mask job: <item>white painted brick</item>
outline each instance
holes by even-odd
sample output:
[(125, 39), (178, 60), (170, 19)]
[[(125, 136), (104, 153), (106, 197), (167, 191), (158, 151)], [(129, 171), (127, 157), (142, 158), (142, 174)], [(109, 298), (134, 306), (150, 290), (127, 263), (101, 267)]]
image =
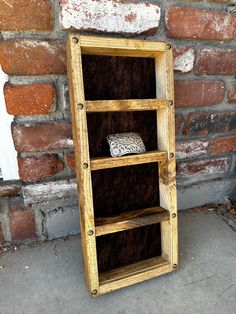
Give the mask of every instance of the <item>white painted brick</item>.
[(177, 57), (174, 58), (174, 69), (175, 71), (179, 71), (183, 73), (186, 73), (192, 71), (193, 67), (194, 67), (195, 55), (194, 49), (190, 48), (175, 56)]
[(141, 2), (110, 0), (60, 0), (61, 10), (61, 14), (60, 19), (63, 29), (77, 29), (87, 31), (91, 31), (89, 30), (100, 32), (132, 34), (148, 33), (149, 35), (154, 34), (159, 25), (160, 19), (160, 9), (157, 4), (145, 2)]
[(77, 195), (76, 191), (77, 187), (76, 182), (73, 178), (69, 180), (62, 180), (50, 182), (34, 184), (25, 186), (22, 189), (23, 194), (25, 202), (25, 204), (30, 204), (42, 202), (50, 200), (50, 201), (54, 200), (63, 199), (69, 198), (74, 200), (75, 203), (76, 201), (76, 195)]
[(184, 141), (178, 141), (176, 144), (176, 156), (178, 160), (196, 157), (202, 155), (206, 155), (209, 145), (209, 141), (206, 139), (196, 139), (198, 140)]

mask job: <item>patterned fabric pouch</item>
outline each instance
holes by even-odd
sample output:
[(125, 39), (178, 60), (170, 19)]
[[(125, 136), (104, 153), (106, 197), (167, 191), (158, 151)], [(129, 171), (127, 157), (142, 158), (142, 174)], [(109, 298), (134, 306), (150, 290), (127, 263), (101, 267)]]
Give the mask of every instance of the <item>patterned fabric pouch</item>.
[(106, 138), (109, 144), (110, 148), (110, 152), (112, 157), (118, 157), (129, 154), (137, 154), (146, 152), (145, 146), (139, 134), (134, 132), (127, 132), (125, 133), (117, 133), (109, 135)]

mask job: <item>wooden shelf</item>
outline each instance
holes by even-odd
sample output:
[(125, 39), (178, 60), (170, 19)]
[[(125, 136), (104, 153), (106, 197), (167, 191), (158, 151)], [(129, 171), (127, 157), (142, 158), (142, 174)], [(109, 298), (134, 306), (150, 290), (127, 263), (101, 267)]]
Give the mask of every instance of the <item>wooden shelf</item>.
[(150, 279), (156, 276), (170, 272), (172, 269), (171, 264), (161, 256), (159, 256), (135, 263), (109, 271), (99, 274), (100, 294), (108, 292), (148, 279)]
[[(178, 266), (178, 239), (177, 216), (176, 180), (175, 137), (175, 129), (174, 106), (168, 106), (167, 102), (174, 104), (174, 90), (172, 45), (168, 42), (162, 42), (146, 40), (136, 40), (89, 36), (81, 36), (75, 32), (68, 35), (67, 48), (67, 58), (74, 145), (75, 146), (76, 172), (78, 177), (81, 230), (85, 277), (90, 295), (93, 297), (176, 270)], [(104, 181), (104, 185), (96, 185), (96, 177), (103, 176), (103, 173), (91, 173), (91, 171), (135, 165), (147, 164), (148, 163), (161, 163), (160, 167), (153, 165), (152, 175), (156, 175), (155, 183), (146, 186), (159, 188), (159, 194), (154, 194), (159, 198), (161, 207), (150, 208), (126, 213), (119, 213), (116, 217), (94, 218), (94, 190), (99, 197), (109, 197), (110, 186)], [(89, 147), (91, 134), (88, 130), (88, 123), (97, 119), (93, 132), (100, 128), (104, 131), (108, 126), (124, 133), (127, 128), (139, 131), (140, 126), (149, 128), (149, 123), (143, 119), (144, 123), (140, 124), (139, 115), (147, 115), (155, 129), (155, 137), (153, 147), (157, 141), (159, 151), (150, 151), (146, 153), (119, 157), (102, 157), (90, 158)], [(106, 81), (110, 79), (110, 67), (106, 65), (111, 58), (94, 58), (93, 55), (108, 56), (135, 57), (126, 59), (118, 58), (119, 77), (127, 82), (128, 91), (114, 79), (114, 88), (111, 92), (112, 98), (121, 100), (98, 100), (110, 97), (106, 92), (107, 86)], [(153, 251), (137, 254), (136, 248), (140, 243), (130, 240), (129, 235), (137, 231), (139, 239), (143, 240), (143, 234), (147, 234), (146, 239), (152, 245), (153, 237), (158, 241), (158, 254), (155, 247)], [(94, 87), (88, 86), (91, 75), (94, 75), (94, 66), (98, 71), (96, 79), (101, 86), (98, 93), (94, 93)], [(107, 171), (109, 182), (113, 181), (112, 172), (125, 173), (127, 169), (136, 172), (144, 169), (140, 166), (120, 169), (116, 171)], [(142, 65), (138, 71), (133, 71), (133, 79), (128, 79), (129, 68), (133, 69), (138, 56)], [(122, 112), (122, 118), (116, 121), (111, 117), (117, 114), (86, 114), (90, 112), (110, 112)], [(128, 256), (129, 265), (120, 267), (123, 263), (122, 256), (127, 256), (132, 251), (136, 257)], [(89, 55), (93, 63), (82, 63), (82, 54)], [(136, 79), (144, 88), (137, 94), (135, 84)], [(151, 230), (157, 222), (161, 225), (153, 236)], [(144, 199), (144, 205), (146, 200), (142, 193), (142, 183), (136, 190)], [(117, 233), (113, 238), (112, 233), (123, 231), (121, 242)], [(124, 253), (115, 249), (123, 242)], [(131, 194), (131, 202), (136, 196), (131, 188), (127, 192)], [(151, 111), (144, 113), (133, 114), (125, 111)], [(150, 71), (151, 75), (146, 76), (145, 63)], [(102, 115), (106, 121), (97, 127)], [(151, 99), (132, 99), (132, 95), (142, 98), (149, 97)], [(95, 148), (95, 155), (102, 154), (100, 149)], [(118, 188), (124, 178), (119, 177)], [(147, 63), (146, 57), (155, 59)], [(99, 99), (94, 101), (86, 101), (85, 92), (87, 99)], [(97, 250), (99, 241), (101, 242), (100, 251)], [(153, 206), (147, 201), (146, 207)], [(160, 99), (153, 99), (157, 94)], [(115, 263), (109, 259), (116, 258)], [(137, 184), (134, 179), (131, 184)], [(144, 249), (148, 247), (145, 242)], [(141, 246), (139, 251), (144, 251)], [(104, 257), (103, 251), (108, 258)], [(113, 200), (108, 199), (108, 203)], [(116, 265), (116, 269), (111, 265)]]
[(150, 151), (152, 152), (148, 152), (141, 154), (130, 155), (119, 157), (101, 157), (91, 158), (90, 162), (91, 168), (91, 170), (95, 170), (108, 169), (118, 167), (128, 166), (141, 164), (157, 162), (165, 162), (167, 158), (167, 154), (166, 152), (154, 151)]
[(168, 102), (164, 99), (131, 99), (129, 100), (108, 100), (100, 101), (102, 100), (94, 101), (85, 101), (85, 105), (87, 113), (88, 112), (110, 112), (114, 111), (118, 112), (123, 111), (145, 111), (158, 110), (166, 108)]
[(143, 41), (141, 45), (140, 42), (141, 41), (132, 39), (132, 40), (120, 38), (121, 39), (115, 38), (116, 39), (105, 37), (85, 36), (76, 34), (80, 41), (81, 53), (84, 54), (100, 55), (115, 56), (140, 57), (149, 57), (154, 58), (169, 49), (166, 42), (149, 41), (151, 40)]
[(170, 212), (160, 207), (154, 207), (140, 210), (125, 212), (121, 214), (114, 217), (103, 217), (95, 219), (95, 224), (96, 236), (101, 236), (107, 234), (115, 233), (121, 231), (127, 230), (143, 226), (154, 224), (163, 221), (169, 220), (170, 216)]

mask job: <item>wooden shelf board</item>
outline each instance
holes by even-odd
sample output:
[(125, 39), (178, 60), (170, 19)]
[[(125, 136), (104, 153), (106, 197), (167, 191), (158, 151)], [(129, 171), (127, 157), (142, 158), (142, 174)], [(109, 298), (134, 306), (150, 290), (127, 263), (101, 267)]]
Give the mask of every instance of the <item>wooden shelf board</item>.
[(152, 41), (143, 41), (137, 40), (131, 39), (133, 40), (123, 38), (123, 39), (104, 37), (84, 36), (82, 35), (78, 36), (78, 34), (74, 34), (73, 37), (77, 37), (80, 42), (81, 50), (82, 54), (104, 55), (111, 56), (117, 56), (140, 57), (150, 57), (154, 58), (168, 49), (166, 43), (162, 42)]
[(138, 210), (126, 212), (121, 214), (114, 217), (103, 217), (95, 219), (95, 224), (96, 236), (101, 236), (107, 234), (115, 233), (121, 231), (127, 230), (143, 226), (154, 224), (163, 221), (169, 220), (170, 216), (170, 212), (160, 207), (152, 207), (154, 208), (149, 208)]
[(167, 102), (165, 99), (131, 99), (127, 100), (106, 100), (90, 101), (86, 101), (85, 103), (86, 111), (89, 112), (110, 112), (117, 111), (115, 112), (124, 111), (145, 111), (158, 110), (166, 108)]
[(109, 271), (99, 274), (99, 286), (100, 284), (99, 294), (101, 294), (115, 290), (136, 283), (170, 272), (173, 270), (170, 263), (165, 259), (161, 256), (159, 256), (135, 263)]
[(101, 157), (91, 158), (90, 162), (91, 168), (91, 170), (95, 170), (108, 169), (118, 167), (128, 166), (141, 164), (157, 162), (165, 162), (167, 158), (167, 153), (165, 152), (155, 151), (151, 151), (142, 154), (128, 155), (120, 157)]

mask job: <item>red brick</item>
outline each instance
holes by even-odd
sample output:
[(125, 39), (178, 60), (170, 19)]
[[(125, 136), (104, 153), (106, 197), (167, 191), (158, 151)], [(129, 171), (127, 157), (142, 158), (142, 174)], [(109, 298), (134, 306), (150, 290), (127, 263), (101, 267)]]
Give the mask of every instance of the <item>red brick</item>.
[(234, 136), (227, 136), (219, 138), (213, 139), (211, 142), (210, 150), (210, 154), (217, 154), (226, 153), (234, 151), (236, 151), (236, 135), (232, 135)]
[(20, 177), (23, 181), (27, 182), (31, 182), (41, 180), (51, 176), (57, 173), (63, 169), (63, 164), (62, 162), (57, 155), (49, 155), (45, 156), (32, 157), (22, 158), (18, 157), (19, 173)]
[(180, 107), (203, 106), (207, 106), (214, 105), (219, 103), (223, 100), (225, 91), (224, 82), (220, 81), (214, 81), (192, 80), (175, 80), (175, 101), (176, 107)]
[(66, 163), (69, 168), (74, 171), (75, 169), (75, 158), (74, 154), (68, 154), (66, 157)]
[(126, 0), (80, 0), (60, 0), (59, 2), (61, 6), (61, 14), (60, 19), (63, 29), (77, 29), (81, 31), (85, 31), (113, 33), (134, 34), (154, 35), (159, 25), (160, 17), (160, 8), (156, 3), (146, 2), (141, 2)]
[(5, 240), (3, 231), (1, 221), (0, 223), (0, 242), (4, 242)]
[(5, 72), (10, 75), (37, 75), (60, 74), (66, 74), (66, 68), (65, 45), (64, 41), (54, 40), (23, 39), (15, 39), (17, 40), (0, 41), (0, 58), (2, 67)]
[(197, 61), (195, 66), (195, 70), (196, 74), (220, 75), (235, 75), (236, 73), (236, 49), (204, 49), (200, 51), (199, 57)]
[(231, 84), (231, 85), (228, 92), (228, 102), (231, 103), (236, 103), (236, 82), (235, 84)]
[(184, 141), (180, 141), (176, 142), (176, 155), (177, 159), (183, 159), (197, 157), (201, 155), (206, 155), (208, 149), (209, 143), (208, 139), (195, 139), (197, 140)]
[(0, 31), (47, 31), (52, 30), (53, 23), (52, 22), (52, 9), (49, 0), (12, 0), (8, 1), (0, 1)]
[(54, 85), (49, 83), (41, 83), (43, 84), (21, 85), (14, 85), (10, 84), (5, 86), (4, 91), (7, 109), (7, 112), (12, 115), (26, 115), (47, 114), (52, 113), (56, 99), (56, 93)]
[(226, 132), (236, 130), (236, 112), (196, 112), (194, 113), (190, 113), (188, 116), (184, 126), (183, 133), (183, 134), (188, 135), (198, 135), (212, 133), (222, 132)]
[(168, 11), (166, 19), (167, 31), (167, 36), (177, 38), (195, 39), (210, 40), (218, 40), (222, 41), (225, 40), (229, 41), (234, 39), (234, 34), (236, 30), (236, 18), (234, 14), (220, 12), (201, 9), (190, 8), (182, 7), (171, 7)]
[(36, 238), (36, 227), (34, 215), (32, 210), (29, 206), (23, 210), (10, 211), (9, 216), (9, 225), (12, 238), (13, 241), (25, 240), (34, 239)]
[(175, 132), (177, 136), (181, 131), (185, 120), (185, 118), (183, 114), (182, 114), (176, 114), (175, 117)]
[(230, 166), (230, 159), (228, 158), (217, 158), (219, 159), (202, 160), (198, 160), (186, 162), (179, 163), (177, 167), (177, 174), (182, 177), (188, 177), (194, 175), (200, 175), (200, 174), (205, 176), (222, 174), (228, 171)]
[(194, 66), (195, 56), (195, 51), (192, 47), (180, 46), (178, 47), (174, 47), (173, 51), (174, 63), (174, 70), (177, 71), (181, 71), (179, 72), (186, 73), (192, 71)]
[(52, 123), (48, 124), (29, 126), (17, 126), (13, 127), (13, 138), (16, 150), (19, 152), (29, 152), (52, 151), (59, 150), (70, 147), (73, 147), (72, 134), (71, 125), (67, 123)]

